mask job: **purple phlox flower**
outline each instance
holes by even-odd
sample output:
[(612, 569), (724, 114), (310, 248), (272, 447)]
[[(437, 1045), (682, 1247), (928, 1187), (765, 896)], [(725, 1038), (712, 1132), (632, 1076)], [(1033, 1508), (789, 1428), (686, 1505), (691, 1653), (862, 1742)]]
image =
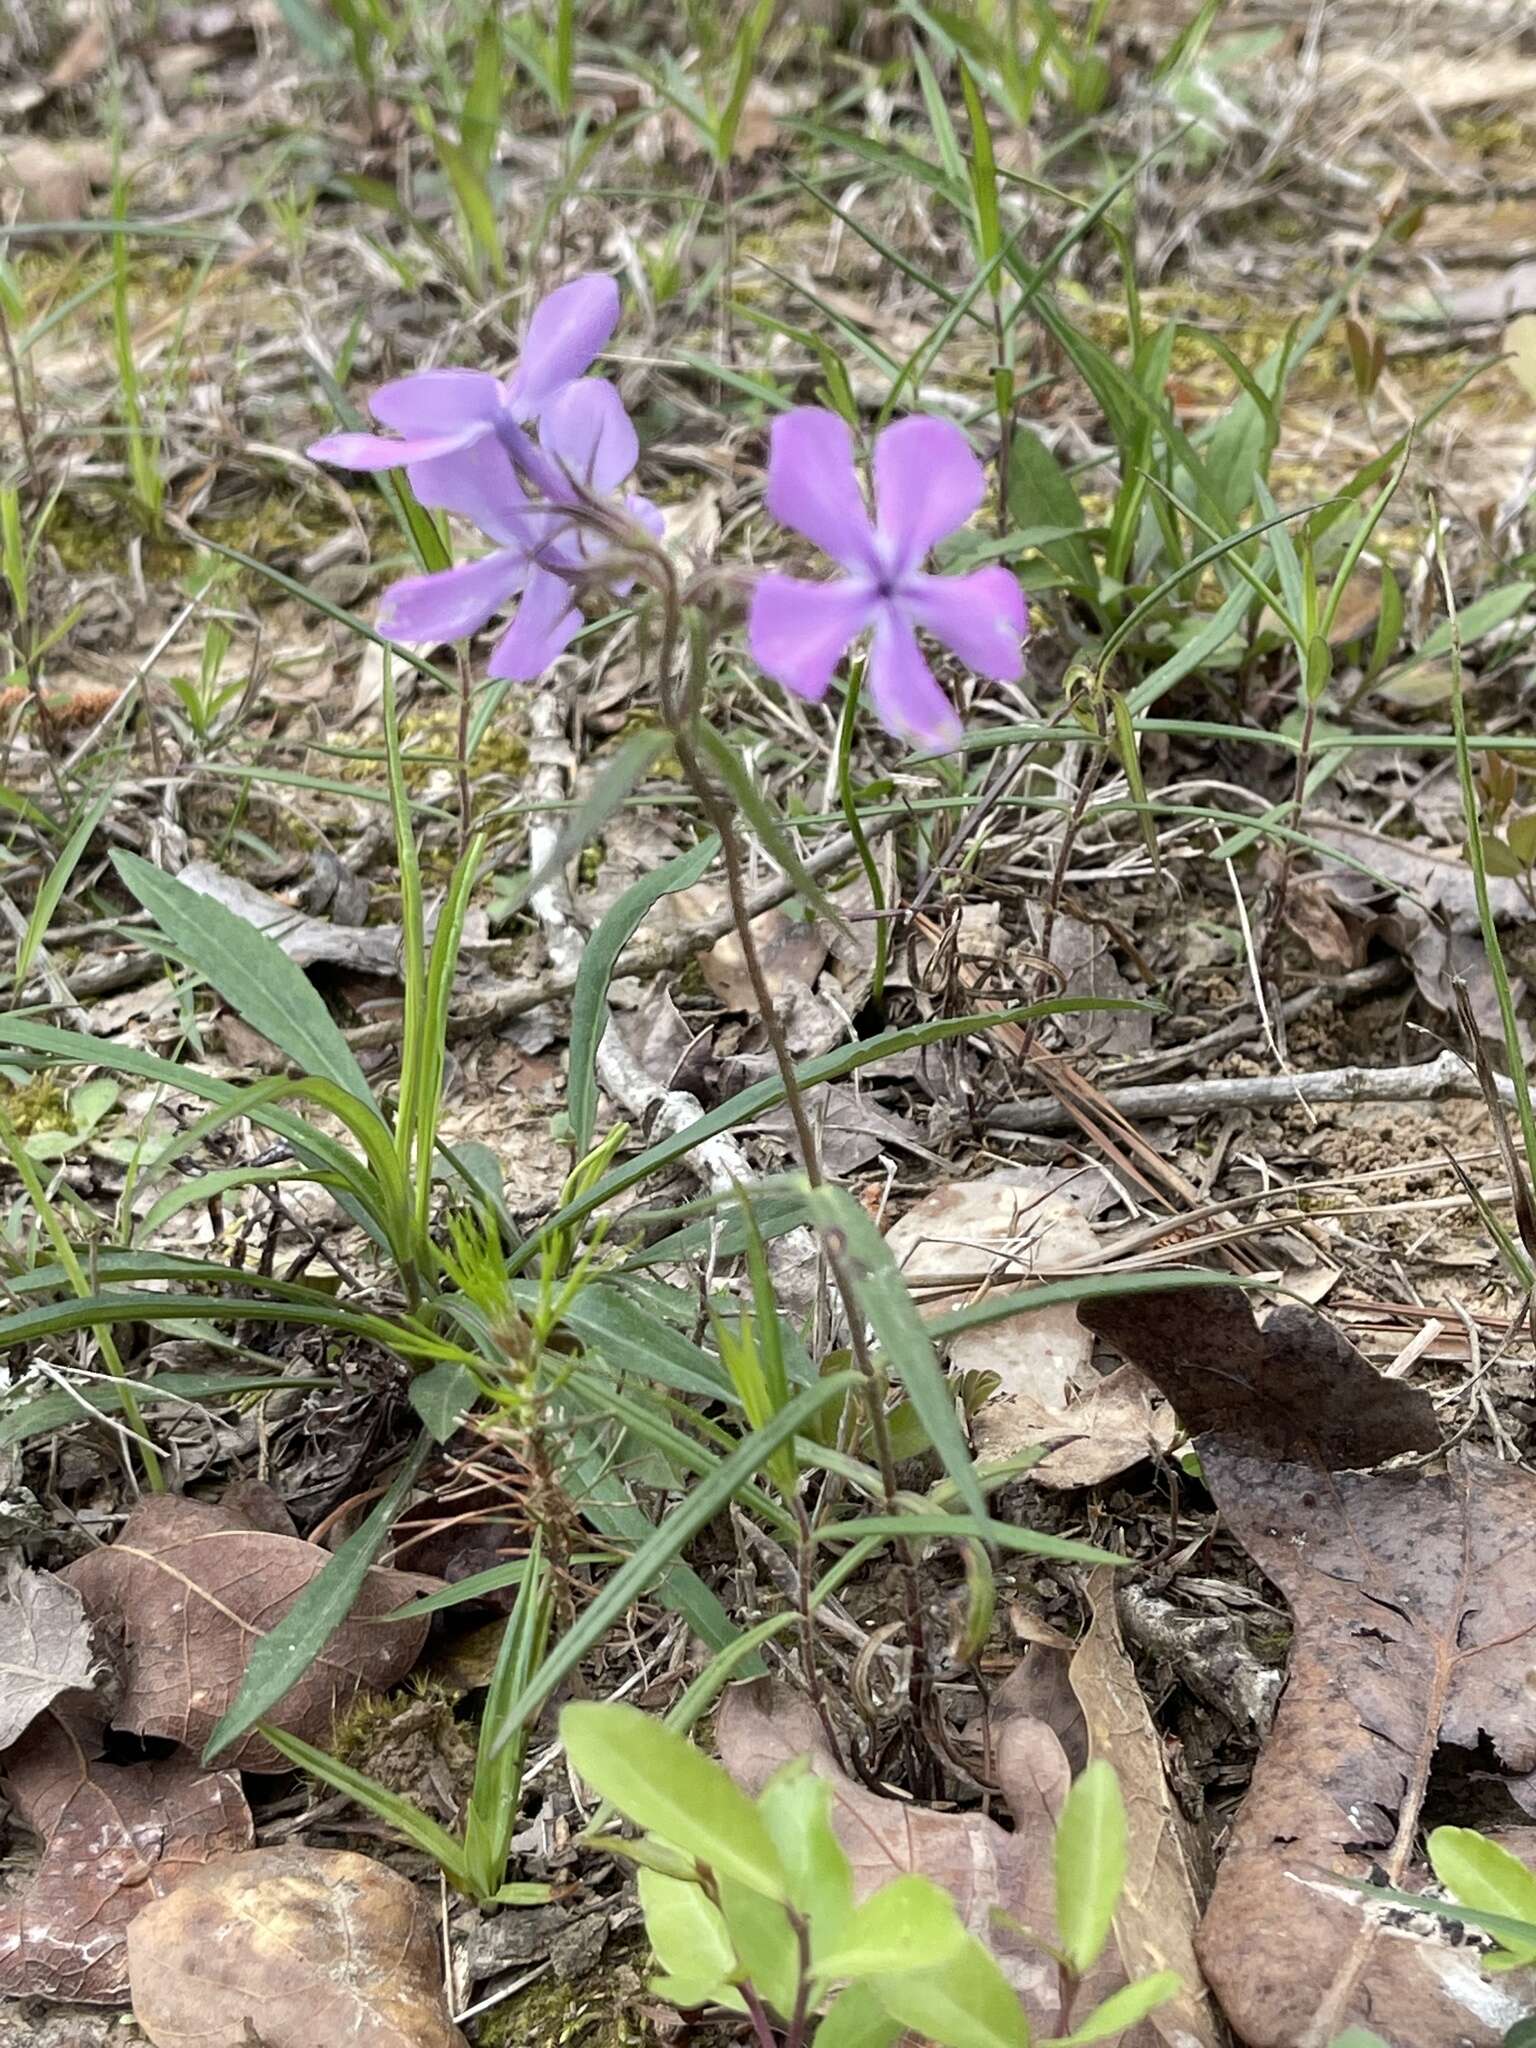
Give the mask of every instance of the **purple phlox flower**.
[(534, 422), (566, 384), (584, 375), (609, 339), (619, 317), (619, 291), (611, 276), (591, 275), (576, 278), (548, 295), (535, 309), (528, 322), (517, 366), (505, 380), (480, 369), (442, 368), (424, 371), (387, 383), (371, 398), (370, 411), (395, 437), (346, 431), (325, 437), (308, 448), (310, 458), (354, 470), (376, 471), (451, 456), (485, 439)]
[[(603, 379), (585, 377), (564, 384), (543, 404), (539, 425), (541, 443), (562, 483), (562, 504), (531, 500), (500, 437), (484, 436), (454, 451), (408, 464), (409, 481), (421, 502), (467, 518), (497, 544), (489, 554), (457, 567), (396, 582), (384, 593), (378, 619), (380, 629), (395, 639), (426, 644), (467, 639), (516, 598), (517, 613), (491, 653), (488, 673), (496, 679), (535, 681), (565, 649), (583, 623), (572, 594), (602, 544), (572, 513), (582, 496), (599, 501), (615, 496), (638, 460), (638, 439), (615, 388)], [(660, 518), (646, 500), (626, 494), (622, 509), (654, 533)]]
[(935, 545), (967, 523), (983, 500), (984, 472), (960, 429), (949, 421), (914, 416), (887, 427), (876, 437), (873, 456), (874, 519), (870, 515), (855, 467), (852, 434), (843, 419), (827, 410), (802, 407), (777, 417), (772, 427), (765, 503), (775, 518), (811, 540), (845, 572), (828, 583), (766, 573), (758, 580), (750, 608), (749, 641), (753, 658), (766, 674), (803, 698), (820, 700), (851, 641), (873, 628), (867, 675), (876, 713), (890, 732), (930, 748), (951, 748), (961, 737), (960, 721), (919, 648), (917, 628), (949, 647), (968, 667), (996, 680), (1018, 679), (1029, 622), (1020, 586), (1010, 570), (998, 565), (947, 578), (925, 572), (922, 565)]

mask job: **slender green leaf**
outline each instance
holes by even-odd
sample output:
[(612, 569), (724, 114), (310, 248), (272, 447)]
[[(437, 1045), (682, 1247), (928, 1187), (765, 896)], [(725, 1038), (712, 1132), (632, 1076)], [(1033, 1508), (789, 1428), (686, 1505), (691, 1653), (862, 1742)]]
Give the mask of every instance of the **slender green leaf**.
[(84, 812), (38, 888), (32, 910), (17, 949), (13, 986), (19, 992), (27, 978), (57, 906), (108, 806), (115, 799), (116, 791), (109, 785), (95, 802)]
[(164, 1374), (153, 1380), (71, 1382), (70, 1389), (56, 1388), (29, 1394), (0, 1417), (0, 1449), (88, 1419), (92, 1412), (107, 1414), (121, 1412), (125, 1390), (143, 1404), (158, 1402), (205, 1405), (229, 1402), (248, 1394), (321, 1387), (328, 1383), (317, 1378), (292, 1378), (252, 1370), (247, 1372)]
[(767, 796), (747, 771), (738, 753), (709, 724), (701, 722), (696, 729), (711, 766), (720, 776), (772, 862), (793, 883), (798, 894), (839, 931), (847, 932), (845, 917), (809, 871), (793, 845), (789, 833)]
[(979, 1523), (987, 1521), (984, 1495), (976, 1478), (973, 1460), (955, 1413), (954, 1397), (935, 1356), (932, 1340), (885, 1239), (863, 1208), (843, 1189), (827, 1184), (810, 1192), (811, 1210), (829, 1241), (842, 1240), (853, 1275), (859, 1307), (872, 1324), (888, 1363), (897, 1375), (933, 1449), (954, 1484), (961, 1500)]
[[(530, 1262), (545, 1238), (574, 1224), (621, 1193), (646, 1180), (718, 1133), (758, 1118), (784, 1100), (783, 1084), (774, 1077), (741, 1091), (690, 1126), (646, 1149), (565, 1205), (512, 1255), (516, 1270)], [(1092, 1010), (1141, 1007), (1107, 999), (1069, 998), (932, 1021), (883, 1033), (802, 1063), (795, 1071), (800, 1086), (805, 1090), (901, 1052), (1013, 1023), (1035, 1022), (1046, 1017)], [(0, 1017), (0, 1043), (7, 1033), (6, 1021)]]
[(663, 896), (700, 882), (719, 850), (717, 838), (712, 834), (696, 847), (643, 876), (624, 891), (600, 921), (584, 949), (572, 998), (568, 1066), (568, 1114), (573, 1130), (573, 1148), (580, 1157), (592, 1147), (597, 1111), (596, 1057), (609, 1021), (608, 989), (618, 959), (651, 908)]
[(461, 1846), (450, 1833), (414, 1804), (375, 1779), (287, 1731), (262, 1720), (259, 1724), (261, 1735), (291, 1763), (354, 1800), (403, 1835), (408, 1842), (434, 1860), (453, 1881), (463, 1886), (465, 1869)]
[(240, 1691), (210, 1737), (202, 1756), (205, 1765), (255, 1725), (304, 1675), (345, 1620), (406, 1499), (430, 1447), (430, 1438), (424, 1434), (375, 1508), (295, 1600), (281, 1620), (252, 1650)]
[(113, 860), (123, 880), (174, 946), (243, 1020), (294, 1059), (306, 1074), (327, 1077), (371, 1108), (374, 1100), (359, 1064), (308, 977), (270, 937), (216, 901), (193, 890), (128, 851), (119, 850)]

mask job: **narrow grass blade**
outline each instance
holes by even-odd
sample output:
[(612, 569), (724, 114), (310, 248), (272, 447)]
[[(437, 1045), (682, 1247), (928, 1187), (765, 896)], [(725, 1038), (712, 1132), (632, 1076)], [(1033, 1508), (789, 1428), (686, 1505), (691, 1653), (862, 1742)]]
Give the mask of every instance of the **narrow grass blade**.
[(760, 1469), (775, 1448), (787, 1441), (831, 1399), (859, 1384), (859, 1374), (843, 1371), (796, 1396), (764, 1429), (754, 1432), (653, 1531), (649, 1539), (612, 1578), (548, 1656), (537, 1674), (508, 1708), (506, 1724), (496, 1741), (509, 1741), (519, 1727), (540, 1708), (656, 1576)]

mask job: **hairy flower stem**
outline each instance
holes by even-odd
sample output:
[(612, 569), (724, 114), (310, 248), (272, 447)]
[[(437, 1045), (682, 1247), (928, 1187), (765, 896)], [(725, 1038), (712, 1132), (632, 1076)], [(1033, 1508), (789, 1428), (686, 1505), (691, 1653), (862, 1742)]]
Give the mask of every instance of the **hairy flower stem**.
[(466, 648), (461, 646), (458, 653), (457, 670), (458, 687), (456, 764), (459, 802), (459, 859), (463, 858), (472, 835), (472, 797), (469, 762), (469, 742), (472, 689)]
[[(753, 932), (743, 857), (733, 811), (703, 765), (695, 742), (695, 691), (678, 688), (677, 659), (682, 632), (682, 600), (670, 562), (657, 552), (648, 557), (649, 579), (663, 599), (664, 619), (659, 671), (661, 711), (673, 738), (679, 762), (707, 821), (720, 840), (730, 906), (757, 1012), (768, 1041), (784, 1092), (805, 1176), (813, 1189), (827, 1184), (815, 1134)], [(840, 1232), (826, 1232), (822, 1242), (847, 1321), (850, 1349), (863, 1381), (864, 1401), (880, 1474), (886, 1514), (899, 1514), (896, 1466), (886, 1412), (889, 1389), (886, 1377), (872, 1356)], [(909, 1695), (918, 1726), (927, 1727), (931, 1688), (916, 1553), (910, 1542), (899, 1544), (904, 1606), (911, 1656)]]

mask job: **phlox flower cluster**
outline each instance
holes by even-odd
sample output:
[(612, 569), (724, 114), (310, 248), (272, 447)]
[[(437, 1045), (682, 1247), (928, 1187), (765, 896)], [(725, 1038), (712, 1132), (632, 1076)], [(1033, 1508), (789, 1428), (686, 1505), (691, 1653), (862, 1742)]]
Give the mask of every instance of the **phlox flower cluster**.
[[(452, 569), (406, 578), (384, 592), (379, 629), (402, 642), (447, 643), (469, 639), (500, 614), (510, 616), (489, 657), (491, 677), (531, 683), (548, 670), (582, 626), (576, 594), (602, 576), (609, 556), (615, 595), (629, 587), (613, 537), (632, 530), (639, 544), (654, 544), (664, 526), (656, 507), (627, 488), (639, 458), (638, 438), (614, 384), (589, 372), (617, 326), (620, 296), (611, 278), (579, 277), (546, 296), (528, 322), (516, 368), (505, 379), (477, 369), (435, 368), (390, 382), (373, 394), (369, 409), (385, 433), (338, 432), (310, 447), (314, 459), (357, 471), (403, 468), (419, 502), (468, 520), (490, 540), (489, 551)], [(748, 615), (748, 648), (763, 673), (806, 700), (823, 698), (848, 647), (868, 634), (867, 680), (876, 714), (893, 734), (930, 749), (956, 745), (961, 723), (918, 642), (920, 632), (940, 642), (975, 672), (1002, 681), (1021, 675), (1028, 618), (1018, 580), (1002, 565), (944, 577), (924, 566), (935, 547), (969, 522), (985, 496), (985, 473), (961, 429), (950, 421), (916, 415), (887, 426), (874, 441), (872, 509), (860, 482), (852, 433), (840, 416), (818, 408), (796, 408), (772, 423), (765, 504), (773, 517), (814, 544), (838, 572), (826, 581), (766, 572), (755, 579)]]

